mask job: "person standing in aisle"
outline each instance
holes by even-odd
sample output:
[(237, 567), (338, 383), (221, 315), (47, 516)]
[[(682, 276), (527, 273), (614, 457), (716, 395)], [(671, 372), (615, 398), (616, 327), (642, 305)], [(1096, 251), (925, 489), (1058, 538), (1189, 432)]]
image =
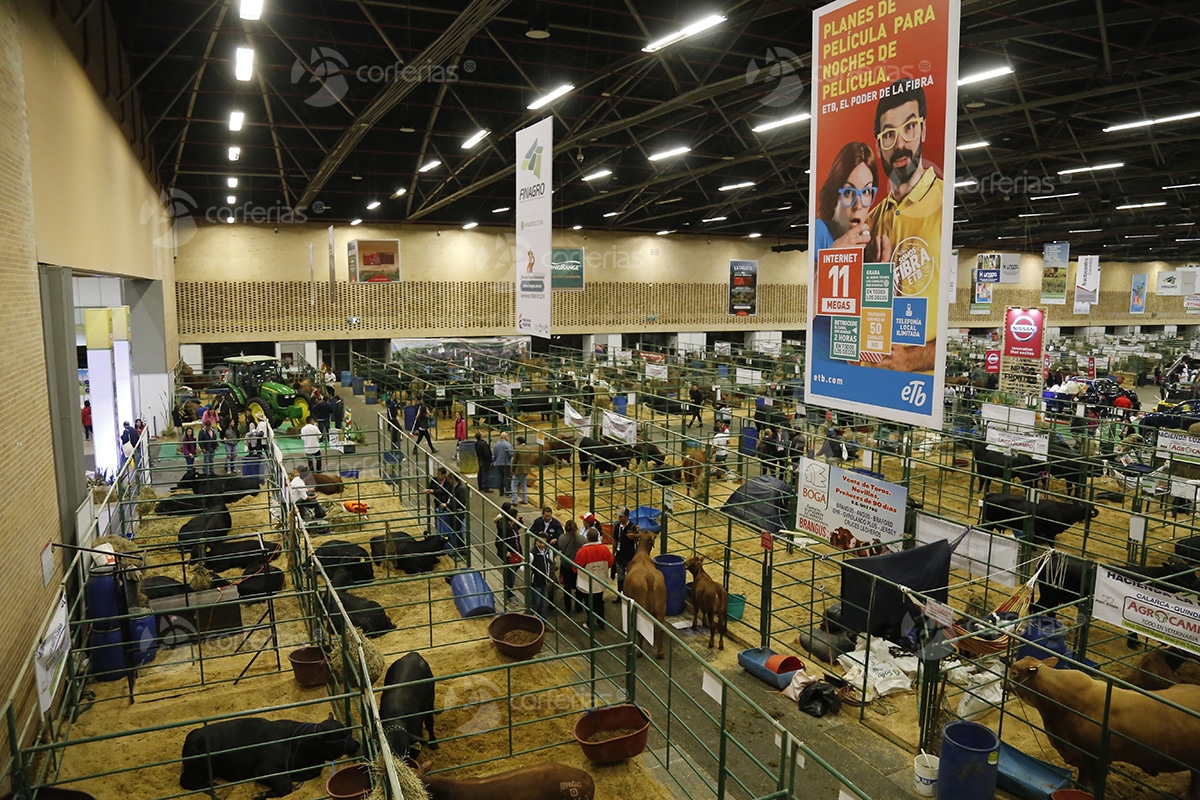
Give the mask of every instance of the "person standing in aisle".
[(477, 483), (479, 490), (483, 493), (491, 493), (488, 476), (492, 466), (492, 449), (489, 443), (483, 439), (482, 433), (476, 431), (475, 436), (475, 441), (474, 445), (478, 464)]
[(500, 513), (494, 518), (497, 536), (496, 541), (497, 554), (502, 564), (508, 565), (504, 570), (504, 605), (508, 606), (515, 601), (514, 589), (517, 573), (517, 568), (523, 561), (520, 543), (520, 533), (522, 526), (516, 508), (510, 503), (506, 501), (501, 507)]
[[(626, 506), (620, 510), (618, 519), (613, 528), (613, 539), (614, 559), (613, 576), (617, 579), (618, 593), (622, 592), (628, 567), (636, 553), (637, 542), (626, 535), (630, 533), (636, 533), (638, 526), (630, 520), (630, 511)], [(613, 602), (619, 602), (621, 598), (617, 597)]]
[(342, 397), (336, 394), (336, 391), (332, 388), (328, 388), (328, 401), (331, 410), (330, 421), (332, 427), (338, 429), (339, 431), (344, 430), (345, 410), (344, 401)]
[(535, 468), (538, 455), (538, 449), (527, 445), (525, 437), (519, 436), (513, 453), (511, 487), (511, 500), (516, 505), (519, 494), (521, 504), (528, 505), (528, 474)]
[(217, 431), (214, 427), (212, 418), (206, 418), (197, 436), (197, 442), (202, 454), (202, 465), (201, 474), (208, 477), (215, 477), (215, 455), (218, 445)]
[(466, 536), (470, 498), (467, 486), (456, 473), (451, 471), (448, 475), (448, 482), (447, 487), (450, 493), (450, 499), (448, 506), (450, 511), (451, 545), (457, 551), (462, 551), (466, 546)]
[[(553, 517), (553, 510), (547, 506), (542, 508), (542, 514), (529, 525), (530, 534), (537, 539), (545, 542), (552, 547), (558, 547), (560, 539), (563, 535), (563, 527), (559, 521)], [(552, 577), (547, 586), (547, 593), (548, 603), (553, 604), (556, 600), (556, 592), (557, 580)]]
[(533, 551), (530, 557), (532, 600), (532, 611), (544, 620), (553, 602), (553, 595), (554, 577), (553, 554), (544, 539), (536, 537), (533, 541)]
[(730, 437), (727, 426), (722, 425), (713, 436), (712, 442), (715, 466), (715, 471), (719, 473), (721, 477), (728, 477), (727, 466), (727, 461), (729, 453), (729, 447)]
[(239, 437), (236, 422), (236, 418), (227, 425), (221, 433), (221, 438), (224, 445), (226, 455), (224, 468), (226, 473), (232, 473), (236, 471), (237, 465), (237, 449)]
[(387, 417), (389, 424), (391, 443), (392, 448), (395, 449), (398, 445), (400, 430), (401, 430), (399, 416), (400, 406), (399, 393), (394, 391), (389, 393), (385, 405)]
[(327, 398), (322, 397), (319, 401), (314, 404), (311, 409), (312, 415), (321, 434), (321, 440), (322, 444), (328, 444), (328, 435), (330, 427), (330, 421), (333, 411), (333, 406)]
[(90, 400), (85, 400), (81, 412), (81, 420), (85, 433), (85, 441), (90, 441), (93, 433), (92, 409)]
[(247, 413), (245, 419), (247, 428), (246, 437), (246, 459), (244, 463), (243, 474), (250, 477), (262, 476), (263, 472), (263, 462), (265, 457), (267, 441), (266, 421), (258, 422), (251, 413)]
[(308, 416), (305, 426), (301, 428), (299, 434), (310, 471), (320, 472), (322, 468), (321, 447), (322, 432), (312, 416)]
[(757, 454), (761, 464), (761, 475), (772, 475), (774, 471), (777, 441), (773, 430), (767, 426), (762, 429), (758, 443)]
[(610, 549), (600, 541), (600, 531), (592, 526), (587, 533), (587, 542), (576, 555), (579, 573), (579, 583), (581, 592), (587, 599), (584, 607), (588, 612), (588, 627), (594, 631), (605, 621), (604, 586), (601, 581), (611, 572), (615, 560)]
[(456, 463), (459, 459), (459, 453), (462, 443), (466, 441), (467, 437), (467, 424), (462, 412), (457, 412), (455, 416), (454, 425), (454, 435), (456, 442), (454, 456)]
[(573, 562), (580, 548), (586, 543), (586, 539), (580, 532), (578, 525), (574, 519), (569, 519), (564, 527), (562, 535), (559, 537), (557, 547), (560, 554), (560, 576), (563, 592), (563, 610), (565, 614), (570, 615), (575, 613), (577, 602), (582, 609), (583, 605), (577, 593), (577, 575)]
[(187, 426), (183, 428), (183, 433), (180, 445), (180, 451), (184, 458), (188, 468), (193, 468), (197, 451), (197, 445), (195, 433), (192, 426)]
[(704, 393), (696, 383), (693, 383), (690, 392), (691, 412), (691, 416), (688, 421), (686, 427), (690, 428), (694, 424), (702, 427), (702, 409), (704, 401)]
[(414, 436), (414, 452), (418, 449), (421, 439), (424, 438), (429, 446), (430, 452), (434, 453), (438, 452), (432, 441), (429, 428), (430, 428), (429, 411), (424, 401), (419, 399), (415, 412), (412, 433)]
[(498, 489), (503, 492), (510, 487), (513, 456), (513, 447), (509, 441), (507, 432), (502, 432), (492, 449), (492, 462), (498, 469), (499, 484)]

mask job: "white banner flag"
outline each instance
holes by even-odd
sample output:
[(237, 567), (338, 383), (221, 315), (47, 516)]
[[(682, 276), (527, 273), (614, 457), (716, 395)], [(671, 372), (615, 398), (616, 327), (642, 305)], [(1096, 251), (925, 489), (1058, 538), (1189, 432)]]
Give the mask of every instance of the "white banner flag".
[(668, 380), (668, 366), (665, 364), (657, 364), (647, 363), (645, 366), (645, 374), (648, 379), (655, 379), (664, 381)]
[(516, 330), (521, 333), (549, 339), (551, 318), (551, 255), (553, 120), (549, 117), (517, 132), (515, 137), (517, 166), (516, 175)]
[(591, 416), (581, 414), (573, 408), (570, 403), (564, 400), (564, 424), (582, 431), (590, 431), (591, 425)]
[(1091, 255), (1080, 255), (1078, 261), (1075, 292), (1074, 298), (1076, 303), (1086, 302), (1092, 304), (1098, 303), (1098, 295), (1100, 283), (1100, 270), (1099, 257)]
[(1097, 565), (1092, 617), (1194, 653), (1200, 653), (1200, 609), (1194, 601), (1157, 587), (1140, 582), (1103, 565)]
[(602, 421), (602, 434), (606, 437), (626, 442), (628, 444), (634, 444), (637, 440), (637, 424), (635, 419), (604, 410)]

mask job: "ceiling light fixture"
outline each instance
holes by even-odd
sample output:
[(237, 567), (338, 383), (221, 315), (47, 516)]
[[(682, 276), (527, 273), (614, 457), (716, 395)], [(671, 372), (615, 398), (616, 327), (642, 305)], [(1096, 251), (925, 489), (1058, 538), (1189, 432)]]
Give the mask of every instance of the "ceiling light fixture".
[(235, 76), (238, 81), (250, 81), (253, 71), (254, 52), (253, 48), (243, 47), (236, 48), (235, 67)]
[(966, 180), (958, 181), (953, 185), (957, 188), (961, 188), (969, 186), (975, 185), (979, 182), (974, 179), (964, 179)]
[(248, 20), (260, 20), (263, 8), (263, 0), (241, 0), (239, 15), (241, 19)]
[(1184, 184), (1178, 184), (1163, 186), (1162, 189), (1165, 190), (1181, 189), (1188, 188), (1200, 187), (1200, 183), (1186, 183)]
[(575, 88), (573, 84), (564, 84), (535, 100), (527, 106), (527, 110), (537, 110), (570, 92)]
[(1023, 213), (1016, 215), (1020, 218), (1026, 218), (1056, 215), (1057, 212), (1037, 212), (1035, 213)]
[(1200, 238), (1178, 238), (1174, 241), (1179, 242), (1195, 242), (1200, 241)]
[(1069, 230), (1068, 233), (1075, 234), (1102, 232), (1104, 229), (1076, 229), (1072, 230)]
[(381, 201), (375, 200), (366, 205), (367, 210), (373, 210), (377, 208), (381, 205)]
[(971, 142), (957, 145), (955, 149), (961, 151), (986, 148), (990, 146), (990, 142), (985, 140)]
[(752, 128), (752, 132), (760, 133), (784, 126), (801, 122), (811, 119), (811, 114), (807, 112), (803, 112), (792, 116), (760, 124)]
[(241, 148), (237, 146), (232, 146), (228, 148), (228, 159), (231, 161), (238, 161), (240, 158)]
[(459, 146), (463, 149), (470, 149), (477, 145), (486, 137), (490, 134), (490, 130), (486, 129), (481, 129), (474, 134)]
[(407, 188), (401, 187), (396, 190), (391, 196), (392, 199), (397, 199), (407, 193)]
[(606, 218), (610, 218), (614, 217), (619, 216), (620, 212), (613, 211), (615, 212), (608, 212), (601, 215)]
[(235, 217), (232, 215), (228, 216), (225, 221), (228, 224), (234, 224), (235, 222)]
[(755, 181), (745, 181), (734, 184), (731, 184), (719, 187), (719, 191), (731, 191), (751, 187), (755, 185)]
[(748, 233), (748, 238), (754, 239), (759, 238), (760, 238), (762, 234), (758, 232), (753, 232), (749, 234)]
[(1164, 117), (1119, 124), (1103, 128), (1103, 132), (1113, 132), (1162, 124), (1192, 119), (1200, 117), (1200, 111), (1197, 111)]
[(1059, 199), (1079, 196), (1080, 192), (1072, 192), (1070, 193), (1066, 193), (1047, 195), (1035, 195), (1030, 197), (1030, 201), (1037, 201), (1049, 199)]
[(1158, 234), (1144, 234), (1142, 235), (1124, 235), (1124, 238), (1129, 239), (1156, 238), (1157, 238)]
[(478, 226), (478, 222), (468, 222), (462, 226), (462, 230), (470, 230)]
[(684, 154), (690, 151), (690, 147), (686, 146), (681, 146), (647, 156), (649, 160), (652, 162), (680, 155)]
[(1097, 165), (1065, 169), (1057, 172), (1058, 175), (1065, 175), (1092, 172), (1100, 170), (1115, 169), (1125, 166), (1124, 162), (1111, 162)]
[(229, 121), (229, 129), (232, 131), (239, 131), (242, 129), (244, 121), (244, 113), (240, 111), (231, 111)]
[(1151, 202), (1132, 204), (1117, 205), (1116, 210), (1129, 210), (1166, 206), (1166, 201), (1161, 201), (1159, 202)]
[(425, 173), (430, 171), (441, 165), (442, 162), (440, 160), (434, 159), (421, 166), (418, 170), (419, 173)]
[(509, 207), (501, 207), (493, 209), (491, 213), (501, 213), (506, 212), (512, 209)]
[(356, 218), (351, 220), (349, 224), (352, 226), (356, 226), (361, 224), (363, 220), (360, 218)]
[(956, 81), (959, 87), (976, 83), (1005, 75), (1011, 74), (1013, 70), (1011, 66), (1004, 66), (993, 69), (961, 77)]
[(674, 33), (653, 42), (642, 48), (643, 52), (652, 53), (717, 25), (725, 21), (726, 17), (722, 15), (716, 14), (704, 18)]
[(583, 177), (582, 180), (586, 182), (609, 176), (613, 173), (608, 169), (602, 169)]
[(668, 235), (672, 232), (669, 230), (661, 230), (655, 233), (657, 234), (655, 235), (662, 236)]
[(702, 223), (710, 223), (715, 222), (724, 221), (728, 218), (725, 216), (719, 216), (715, 217), (702, 219)]
[(583, 226), (581, 225), (574, 225), (571, 229), (576, 231), (581, 230)]
[(237, 188), (239, 181), (237, 177), (228, 177), (227, 180), (227, 188), (233, 189)]
[(236, 204), (237, 200), (236, 195), (229, 195), (225, 198), (228, 205), (232, 205)]

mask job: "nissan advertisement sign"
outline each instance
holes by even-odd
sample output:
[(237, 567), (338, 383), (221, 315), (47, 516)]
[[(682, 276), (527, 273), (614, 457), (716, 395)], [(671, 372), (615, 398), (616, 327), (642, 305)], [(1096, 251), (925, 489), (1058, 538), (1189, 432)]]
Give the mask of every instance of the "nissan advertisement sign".
[(1042, 356), (1042, 343), (1044, 328), (1044, 311), (1040, 309), (1014, 308), (1009, 307), (1006, 312), (1003, 356), (1008, 357), (1015, 357), (1040, 360)]
[(989, 374), (999, 374), (1001, 370), (1001, 351), (998, 349), (988, 349), (985, 355), (985, 371)]

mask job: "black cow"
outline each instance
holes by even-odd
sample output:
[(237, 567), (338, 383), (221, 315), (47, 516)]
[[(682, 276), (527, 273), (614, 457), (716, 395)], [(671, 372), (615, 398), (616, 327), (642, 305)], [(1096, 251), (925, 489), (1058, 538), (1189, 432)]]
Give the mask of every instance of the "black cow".
[(192, 468), (188, 468), (175, 487), (182, 491), (190, 490), (196, 495), (220, 496), (230, 503), (258, 494), (261, 488), (261, 479), (256, 477), (230, 476), (201, 476)]
[(216, 497), (207, 497), (208, 504), (204, 512), (187, 521), (180, 529), (178, 535), (178, 540), (182, 549), (190, 549), (197, 543), (226, 536), (230, 533), (232, 526), (232, 517), (223, 499)]
[(319, 776), (325, 764), (342, 756), (353, 756), (358, 752), (359, 744), (342, 723), (331, 716), (323, 722), (313, 723), (290, 720), (269, 720), (255, 717), (216, 722), (188, 732), (182, 751), (183, 763), (180, 786), (187, 790), (196, 791), (212, 787), (214, 780), (233, 781), (255, 780), (269, 787), (268, 796), (283, 797), (293, 792), (293, 785)]
[(584, 436), (580, 441), (580, 467), (581, 479), (586, 480), (588, 477), (589, 467), (594, 466), (598, 473), (614, 473), (621, 468), (627, 469), (632, 461), (637, 458), (638, 452), (626, 445), (613, 443)]
[(1024, 536), (1025, 517), (1033, 515), (1033, 539), (1044, 544), (1052, 545), (1056, 537), (1075, 524), (1097, 516), (1099, 512), (1092, 504), (1080, 501), (1063, 502), (1052, 500), (1039, 500), (1036, 505), (1019, 495), (1004, 493), (990, 493), (985, 495), (980, 518), (980, 527), (996, 530), (1003, 528), (1011, 529), (1019, 538)]
[(663, 450), (654, 443), (639, 439), (631, 448), (635, 454), (633, 461), (641, 462), (644, 457), (647, 467), (657, 468), (664, 466), (666, 462), (666, 456)]
[(988, 492), (992, 480), (1004, 480), (1006, 467), (1012, 480), (1019, 480), (1027, 484), (1037, 481), (1046, 469), (1046, 465), (1033, 459), (1028, 453), (1016, 452), (1010, 455), (988, 449), (987, 443), (979, 440), (973, 444), (974, 468), (981, 492)]
[(278, 568), (268, 565), (259, 565), (246, 568), (243, 573), (243, 577), (238, 584), (239, 597), (244, 598), (260, 597), (265, 599), (283, 590), (284, 582), (284, 573)]
[(371, 539), (371, 553), (374, 560), (379, 561), (391, 559), (395, 568), (403, 571), (407, 574), (423, 574), (435, 570), (446, 545), (446, 538), (441, 535), (427, 535), (419, 541), (403, 531), (392, 532), (390, 542), (383, 536), (377, 536)]
[(368, 551), (362, 547), (344, 540), (332, 540), (319, 546), (315, 552), (315, 556), (326, 570), (341, 568), (349, 572), (354, 583), (371, 583), (374, 579), (373, 567)]
[(575, 440), (573, 436), (564, 436), (559, 439), (549, 439), (542, 445), (541, 449), (542, 453), (547, 455), (554, 459), (563, 463), (570, 464), (572, 461), (575, 448)]
[[(368, 638), (375, 638), (387, 634), (396, 627), (387, 615), (381, 605), (371, 600), (353, 595), (347, 591), (337, 591), (337, 595), (350, 618), (351, 623), (362, 630)], [(343, 632), (343, 619), (341, 614), (336, 612), (332, 603), (328, 603), (333, 627), (339, 633)]]
[(220, 572), (235, 568), (244, 569), (264, 564), (278, 557), (280, 549), (277, 545), (263, 544), (258, 536), (248, 538), (219, 540), (197, 543), (192, 550), (192, 560), (201, 564), (212, 572)]
[(140, 580), (140, 591), (149, 600), (155, 600), (183, 595), (191, 592), (191, 587), (173, 578), (165, 576), (151, 576)]
[(196, 496), (180, 495), (167, 498), (157, 503), (154, 510), (156, 514), (167, 516), (190, 516), (203, 513), (209, 502), (209, 498), (202, 495)]
[(1051, 476), (1064, 480), (1067, 485), (1067, 492), (1071, 497), (1080, 498), (1085, 496), (1087, 478), (1090, 471), (1089, 462), (1076, 449), (1072, 447), (1060, 436), (1056, 434), (1051, 436), (1048, 451), (1048, 459), (1045, 465)]
[[(438, 749), (434, 728), (434, 711), (435, 685), (431, 668), (419, 653), (410, 652), (393, 663), (387, 671), (380, 703), (380, 714), (392, 753), (399, 757), (415, 757), (426, 743), (432, 749)], [(428, 740), (422, 739), (422, 726), (428, 731)], [(412, 686), (417, 680), (423, 682)]]

